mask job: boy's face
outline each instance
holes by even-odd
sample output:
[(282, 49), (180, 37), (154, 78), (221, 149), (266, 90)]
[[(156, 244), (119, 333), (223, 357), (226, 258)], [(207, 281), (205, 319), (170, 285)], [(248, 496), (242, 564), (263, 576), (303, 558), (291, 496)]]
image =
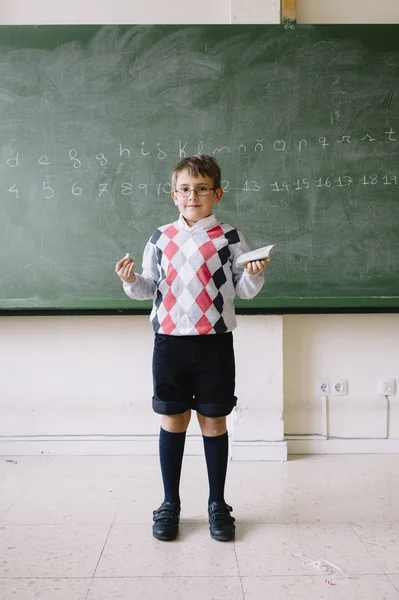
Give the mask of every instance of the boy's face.
[[(219, 202), (223, 194), (223, 190), (221, 188), (214, 190), (213, 181), (209, 176), (195, 175), (190, 175), (188, 171), (184, 170), (178, 174), (176, 181), (175, 188), (172, 192), (172, 197), (180, 213), (190, 227), (200, 220), (210, 215), (214, 204)], [(190, 188), (190, 192), (188, 196), (184, 196), (180, 194), (175, 190), (181, 190), (185, 188)], [(206, 194), (200, 195), (193, 190), (199, 191), (203, 188), (210, 188)]]

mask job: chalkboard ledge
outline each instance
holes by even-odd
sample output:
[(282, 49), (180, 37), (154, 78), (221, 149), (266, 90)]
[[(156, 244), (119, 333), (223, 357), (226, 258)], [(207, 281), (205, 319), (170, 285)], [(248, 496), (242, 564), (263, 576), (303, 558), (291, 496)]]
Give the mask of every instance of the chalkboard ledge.
[[(283, 314), (317, 314), (340, 313), (399, 313), (399, 296), (397, 297), (359, 297), (329, 298), (325, 297), (307, 298), (288, 297), (284, 298), (264, 298), (247, 301), (238, 299), (235, 303), (237, 315), (268, 314), (272, 315)], [(78, 315), (149, 315), (151, 310), (151, 302), (124, 301), (98, 301), (88, 300), (68, 303), (64, 301), (43, 303), (36, 307), (18, 306), (18, 302), (12, 301), (6, 301), (0, 302), (0, 316), (13, 316)]]

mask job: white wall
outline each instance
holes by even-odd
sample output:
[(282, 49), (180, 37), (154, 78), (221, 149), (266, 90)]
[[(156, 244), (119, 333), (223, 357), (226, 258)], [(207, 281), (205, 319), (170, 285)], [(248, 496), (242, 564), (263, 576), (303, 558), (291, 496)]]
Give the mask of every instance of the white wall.
[[(167, 2), (160, 0), (148, 0), (144, 2), (134, 2), (127, 0), (114, 0), (110, 2), (103, 0), (68, 0), (68, 2), (54, 2), (50, 0), (3, 0), (0, 6), (0, 20), (1, 24), (104, 23), (180, 24), (197, 23), (274, 23), (279, 22), (280, 0), (202, 0), (199, 5), (182, 0)], [(399, 23), (399, 2), (395, 0), (303, 0), (297, 0), (297, 17), (299, 23)]]
[[(347, 449), (356, 447), (355, 442), (348, 443), (340, 438), (359, 440), (357, 447), (373, 449), (384, 447), (380, 442), (363, 441), (368, 438), (377, 440), (389, 436), (391, 443), (384, 446), (392, 450), (397, 444), (393, 441), (399, 439), (399, 395), (389, 398), (389, 415), (386, 397), (377, 395), (377, 381), (381, 377), (399, 378), (399, 316), (395, 314), (369, 314), (347, 315), (288, 315), (284, 317), (284, 417), (285, 433), (297, 438), (306, 434), (323, 435), (326, 424), (323, 412), (323, 399), (315, 395), (314, 386), (316, 379), (348, 379), (348, 396), (328, 396), (328, 431), (330, 441), (337, 440), (330, 447)], [(329, 449), (322, 439), (317, 440), (290, 442), (291, 447), (298, 449)]]
[(399, 2), (395, 0), (297, 0), (297, 17), (299, 23), (399, 23)]
[[(153, 336), (147, 316), (43, 317), (0, 317), (0, 355), (1, 359), (0, 382), (0, 453), (33, 452), (103, 453), (142, 452), (156, 453), (159, 418), (151, 410), (152, 383), (151, 364)], [(237, 362), (240, 375), (237, 385), (237, 394), (241, 402), (240, 410), (235, 418), (233, 456), (284, 459), (286, 455), (282, 423), (282, 322), (279, 316), (266, 318), (254, 316), (238, 318), (239, 328), (235, 334)], [(202, 451), (202, 441), (197, 439), (200, 432), (197, 422), (193, 419), (187, 451), (195, 453)], [(254, 341), (258, 345), (267, 338), (269, 344), (260, 352), (248, 353)], [(263, 447), (254, 452), (249, 445), (252, 440), (263, 440)]]
[[(290, 315), (283, 317), (241, 316), (235, 336), (238, 373), (237, 392), (242, 406), (230, 423), (233, 459), (285, 459), (286, 453), (283, 431), (283, 415), (287, 434), (295, 434), (288, 444), (294, 452), (399, 451), (399, 411), (397, 398), (391, 399), (388, 416), (386, 399), (376, 394), (376, 379), (380, 376), (399, 377), (399, 315)], [(138, 316), (54, 317), (0, 317), (0, 453), (100, 453), (157, 452), (158, 417), (151, 412), (151, 378), (150, 367), (152, 335), (147, 318)], [(169, 3), (158, 0), (136, 3), (126, 0), (71, 0), (67, 3), (48, 0), (4, 0), (0, 6), (0, 24), (74, 23), (275, 23), (279, 21), (279, 0), (203, 0), (200, 5), (179, 0)], [(299, 22), (399, 22), (399, 8), (397, 0), (375, 2), (362, 0), (297, 0)], [(331, 439), (322, 438), (326, 424), (322, 410), (322, 400), (314, 394), (313, 381), (322, 378), (348, 378), (349, 396), (329, 399), (328, 426)], [(189, 430), (188, 452), (202, 452), (198, 426), (194, 421)]]
[(3, 0), (0, 10), (1, 24), (39, 24), (62, 23), (90, 23), (94, 24), (109, 23), (169, 24), (214, 23), (254, 23), (258, 22), (273, 23), (279, 22), (280, 8), (280, 0), (251, 0), (246, 2), (242, 0), (201, 0), (200, 4), (190, 3), (185, 0), (173, 0), (173, 2), (165, 2), (161, 0), (148, 0), (144, 2), (129, 2), (129, 0), (113, 0), (112, 2), (91, 0), (70, 0), (66, 2), (53, 2), (49, 0)]

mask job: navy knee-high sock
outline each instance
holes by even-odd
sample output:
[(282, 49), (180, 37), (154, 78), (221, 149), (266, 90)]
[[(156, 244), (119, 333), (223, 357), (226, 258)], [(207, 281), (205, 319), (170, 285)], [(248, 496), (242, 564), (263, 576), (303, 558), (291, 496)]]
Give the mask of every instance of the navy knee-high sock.
[(179, 493), (180, 479), (185, 442), (186, 432), (180, 433), (172, 433), (160, 428), (159, 449), (161, 469), (164, 488), (164, 502), (176, 503), (180, 504), (180, 497)]
[(224, 492), (228, 460), (228, 432), (219, 436), (213, 437), (203, 436), (204, 448), (208, 474), (209, 488), (209, 504), (214, 501), (224, 501)]

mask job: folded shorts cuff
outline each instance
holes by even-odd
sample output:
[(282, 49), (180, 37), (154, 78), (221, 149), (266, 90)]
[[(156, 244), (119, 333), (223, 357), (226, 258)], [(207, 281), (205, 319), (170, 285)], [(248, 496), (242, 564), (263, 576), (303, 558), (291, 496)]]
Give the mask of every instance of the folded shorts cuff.
[(237, 403), (237, 398), (235, 395), (231, 400), (231, 401), (226, 403), (220, 404), (203, 404), (199, 403), (194, 405), (194, 409), (203, 416), (213, 418), (226, 416), (230, 414)]
[(152, 401), (152, 407), (155, 413), (162, 415), (168, 415), (181, 414), (193, 408), (191, 404), (187, 403), (179, 402), (165, 402), (160, 400), (153, 396)]

